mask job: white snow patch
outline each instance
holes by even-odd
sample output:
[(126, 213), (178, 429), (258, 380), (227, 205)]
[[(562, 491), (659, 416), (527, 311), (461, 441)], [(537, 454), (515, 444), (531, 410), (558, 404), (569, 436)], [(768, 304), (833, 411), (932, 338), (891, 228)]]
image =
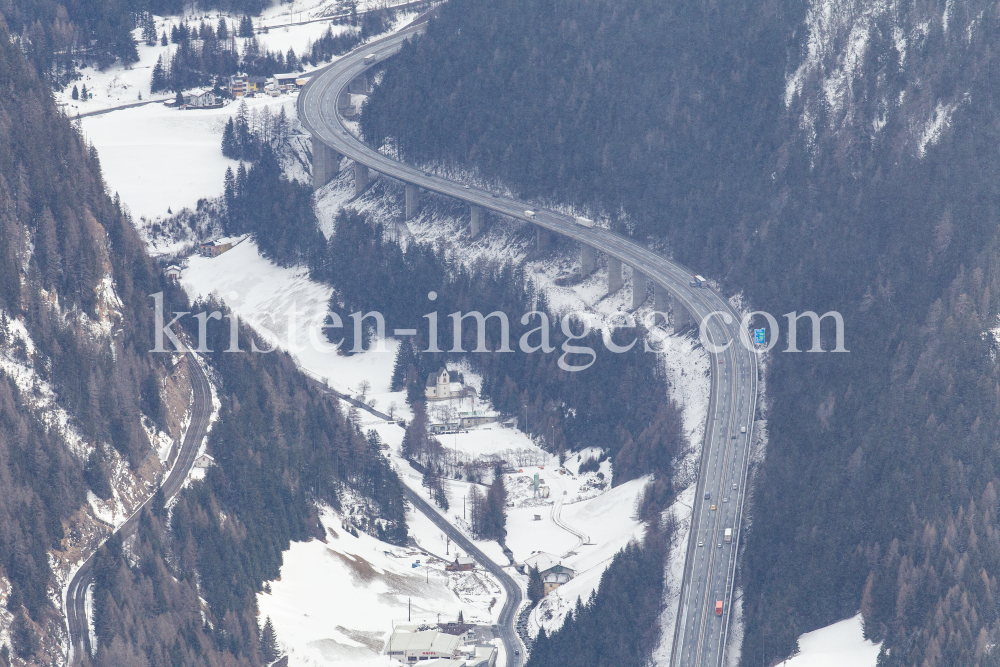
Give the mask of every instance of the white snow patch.
[(490, 624), (497, 616), (502, 604), (498, 599), (489, 610), (489, 601), (498, 596), (499, 586), (479, 570), (472, 579), (467, 573), (447, 573), (444, 569), (445, 561), (413, 549), (401, 548), (380, 541), (363, 533), (355, 538), (342, 529), (340, 515), (328, 508), (322, 508), (321, 518), (327, 529), (327, 543), (317, 540), (293, 543), (288, 551), (284, 552), (280, 578), (270, 583), (270, 591), (258, 595), (261, 617), (270, 617), (292, 666), (350, 665), (355, 666), (387, 666), (395, 664), (381, 652), (395, 624), (407, 622), (409, 608), (413, 622), (430, 622), (454, 620), (461, 610), (466, 620)]
[(875, 667), (881, 645), (864, 639), (862, 618), (860, 614), (846, 619), (817, 630), (800, 635), (798, 639), (799, 653), (786, 661), (779, 663), (780, 667), (841, 667), (846, 664), (855, 667)]
[(957, 103), (953, 103), (945, 105), (939, 101), (931, 116), (928, 120), (919, 136), (917, 150), (920, 157), (925, 155), (927, 147), (933, 145), (939, 140), (944, 129), (950, 124), (951, 116), (957, 107)]

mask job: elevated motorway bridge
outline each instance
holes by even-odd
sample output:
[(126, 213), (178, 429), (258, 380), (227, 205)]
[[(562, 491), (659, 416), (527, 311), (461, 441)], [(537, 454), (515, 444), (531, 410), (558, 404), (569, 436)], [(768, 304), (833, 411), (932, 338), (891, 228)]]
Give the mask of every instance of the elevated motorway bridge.
[[(318, 189), (333, 179), (345, 158), (353, 163), (356, 195), (365, 191), (372, 171), (405, 183), (407, 220), (415, 213), (421, 189), (466, 202), (470, 207), (470, 224), (473, 237), (482, 232), (485, 210), (534, 224), (540, 248), (555, 233), (580, 244), (582, 275), (594, 272), (596, 253), (606, 254), (609, 268), (608, 292), (623, 288), (622, 265), (632, 267), (633, 310), (646, 303), (651, 282), (655, 311), (666, 313), (672, 299), (674, 327), (687, 326), (690, 318), (701, 325), (702, 342), (712, 353), (712, 381), (704, 443), (672, 653), (671, 667), (718, 666), (724, 665), (747, 479), (748, 458), (757, 399), (758, 359), (740, 317), (723, 296), (707, 286), (692, 287), (693, 271), (609, 230), (579, 225), (573, 217), (423, 172), (417, 168), (389, 158), (363, 143), (349, 131), (342, 114), (350, 106), (350, 90), (367, 89), (367, 69), (399, 52), (404, 42), (426, 28), (419, 20), (399, 32), (364, 45), (313, 74), (298, 98), (298, 117), (313, 138), (313, 188)], [(507, 644), (508, 667), (520, 665), (520, 656)], [(505, 642), (516, 641), (513, 628), (504, 627)], [(510, 609), (503, 619), (511, 625), (517, 611)], [(732, 529), (731, 541), (724, 540), (725, 529)]]

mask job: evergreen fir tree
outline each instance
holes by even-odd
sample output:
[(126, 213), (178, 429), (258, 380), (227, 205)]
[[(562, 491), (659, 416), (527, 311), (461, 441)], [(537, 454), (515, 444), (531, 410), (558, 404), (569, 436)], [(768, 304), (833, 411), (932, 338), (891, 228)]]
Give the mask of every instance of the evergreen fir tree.
[(180, 31), (178, 25), (174, 24), (171, 26), (170, 39), (171, 43), (177, 44), (181, 42)]
[(534, 566), (529, 569), (529, 579), (527, 591), (528, 597), (533, 604), (537, 604), (544, 596), (544, 584), (538, 567)]
[(227, 218), (231, 215), (233, 211), (236, 194), (236, 188), (235, 177), (231, 167), (227, 167), (224, 178), (224, 200), (227, 211)]
[(493, 480), (487, 493), (486, 499), (485, 522), (485, 537), (501, 541), (505, 538), (507, 492), (505, 487), (504, 476), (501, 465), (497, 464), (494, 469)]
[(244, 15), (241, 20), (239, 27), (238, 36), (242, 38), (252, 38), (254, 34), (252, 21), (248, 15)]
[(462, 610), (460, 610), (458, 615), (457, 622), (459, 625), (464, 624), (464, 615)]
[[(233, 119), (230, 117), (225, 126), (222, 138), (221, 149), (224, 156), (231, 159), (237, 159), (239, 155), (237, 148)], [(227, 168), (227, 176), (232, 178), (232, 172), (230, 168)]]
[(178, 89), (175, 96), (175, 104), (178, 108), (184, 105), (184, 100), (182, 92)]
[(217, 38), (220, 42), (226, 42), (229, 38), (229, 32), (228, 25), (224, 17), (220, 17), (216, 30), (216, 34)]
[(393, 369), (390, 386), (390, 390), (394, 392), (404, 390), (408, 372), (412, 366), (414, 369), (416, 365), (416, 360), (412, 344), (408, 339), (402, 339), (398, 348)]
[(435, 486), (432, 493), (432, 496), (435, 502), (440, 508), (446, 512), (449, 510), (450, 506), (439, 475), (435, 480)]
[(237, 199), (243, 199), (246, 195), (248, 177), (246, 168), (243, 162), (241, 161), (238, 166), (236, 174), (236, 195)]
[(293, 48), (289, 46), (285, 59), (287, 71), (292, 72), (300, 69), (299, 60), (295, 53)]
[(151, 80), (151, 92), (158, 92), (167, 88), (167, 82), (162, 61), (162, 56), (159, 56), (153, 70)]
[(151, 12), (144, 12), (142, 22), (143, 27), (142, 36), (147, 46), (154, 46), (156, 42), (155, 25)]
[(74, 84), (72, 91), (71, 96), (73, 100), (78, 100), (80, 96), (79, 90), (77, 86)]
[(150, 509), (153, 514), (161, 518), (165, 518), (167, 516), (166, 507), (166, 498), (161, 485), (157, 489), (150, 502)]
[(419, 401), (412, 404), (413, 417), (407, 426), (401, 446), (401, 452), (404, 458), (415, 458), (421, 455), (426, 447), (427, 433), (427, 418), (425, 406), (423, 402)]
[(165, 29), (162, 33), (160, 41), (160, 45), (164, 47), (168, 46), (168, 39), (167, 34)]
[(276, 633), (269, 615), (261, 632), (260, 641), (261, 651), (264, 658), (267, 663), (275, 662), (280, 656), (279, 646), (278, 648)]
[(81, 93), (80, 91), (81, 100), (85, 101), (89, 99), (88, 93), (87, 89), (86, 84), (82, 84)]

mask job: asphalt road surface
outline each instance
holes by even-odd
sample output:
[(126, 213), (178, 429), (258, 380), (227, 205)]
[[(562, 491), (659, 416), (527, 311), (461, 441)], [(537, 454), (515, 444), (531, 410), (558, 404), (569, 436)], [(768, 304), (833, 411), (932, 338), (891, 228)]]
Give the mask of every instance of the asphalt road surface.
[[(168, 499), (174, 496), (181, 488), (192, 466), (201, 443), (207, 431), (212, 411), (211, 393), (206, 376), (193, 357), (193, 353), (189, 353), (187, 359), (193, 392), (191, 420), (175, 462), (162, 485), (164, 495)], [(96, 556), (96, 550), (76, 572), (67, 587), (66, 600), (66, 612), (70, 641), (70, 664), (78, 663), (81, 656), (92, 652), (86, 606), (86, 592), (93, 579), (93, 572)], [(115, 531), (125, 538), (129, 537), (137, 527), (142, 511), (151, 500), (152, 495)]]
[(522, 593), (519, 585), (496, 563), (480, 550), (463, 534), (454, 527), (413, 490), (402, 483), (405, 498), (412, 503), (416, 509), (425, 515), (457, 545), (473, 558), (487, 571), (498, 579), (506, 593), (506, 599), (499, 616), (498, 623), (502, 641), (505, 647), (507, 656), (506, 667), (518, 667), (522, 662), (521, 645), (514, 628), (517, 613), (522, 601)]
[[(424, 29), (423, 23), (415, 23), (392, 35), (362, 46), (313, 75), (298, 97), (298, 116), (313, 137), (333, 150), (384, 175), (539, 226), (592, 247), (647, 275), (648, 279), (668, 290), (700, 326), (701, 342), (711, 351), (712, 379), (708, 418), (685, 567), (678, 621), (676, 625), (671, 662), (673, 667), (720, 666), (724, 664), (746, 483), (748, 457), (757, 397), (757, 355), (739, 316), (722, 295), (707, 287), (690, 287), (695, 272), (607, 229), (582, 227), (572, 217), (426, 173), (378, 153), (352, 135), (337, 112), (335, 103), (341, 91), (367, 68), (397, 53), (405, 41)], [(512, 625), (502, 624), (505, 637), (515, 637)], [(722, 538), (727, 527), (734, 531), (730, 543)], [(721, 613), (716, 613), (720, 601)]]

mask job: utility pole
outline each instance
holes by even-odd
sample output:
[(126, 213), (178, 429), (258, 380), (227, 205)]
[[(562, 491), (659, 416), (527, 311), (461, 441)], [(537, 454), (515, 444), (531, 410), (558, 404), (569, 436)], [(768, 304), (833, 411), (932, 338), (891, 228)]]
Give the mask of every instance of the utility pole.
[(411, 620), (411, 598), (408, 598), (408, 622), (412, 621)]

